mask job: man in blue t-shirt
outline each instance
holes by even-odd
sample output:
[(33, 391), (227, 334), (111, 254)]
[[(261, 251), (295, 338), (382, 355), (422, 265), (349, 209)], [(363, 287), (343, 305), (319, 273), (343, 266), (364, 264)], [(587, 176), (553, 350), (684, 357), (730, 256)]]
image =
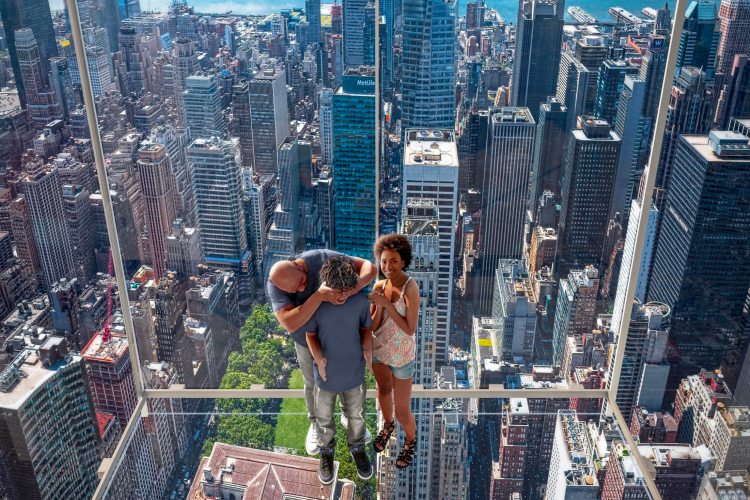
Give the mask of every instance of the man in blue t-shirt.
[[(312, 250), (300, 254), (293, 258), (273, 264), (267, 284), (267, 291), (273, 311), (282, 327), (286, 329), (294, 340), (298, 361), (303, 377), (305, 389), (305, 400), (309, 419), (311, 423), (306, 440), (306, 451), (311, 455), (318, 455), (318, 450), (314, 393), (313, 358), (306, 341), (307, 324), (322, 303), (341, 304), (367, 286), (374, 280), (377, 274), (377, 268), (370, 262), (360, 258), (350, 258), (358, 275), (357, 285), (348, 291), (337, 290), (321, 284), (320, 277), (321, 268), (328, 258), (345, 255), (331, 250)], [(366, 436), (367, 443), (372, 439), (368, 430)], [(346, 425), (346, 420), (342, 416), (342, 424)]]
[[(320, 305), (306, 326), (308, 330), (306, 336), (308, 345), (314, 359), (315, 389), (314, 393), (316, 421), (320, 454), (319, 480), (324, 484), (331, 484), (335, 478), (334, 469), (334, 457), (336, 428), (334, 418), (335, 404), (337, 395), (348, 422), (347, 441), (360, 478), (368, 481), (374, 473), (365, 448), (365, 403), (366, 399), (365, 370), (367, 365), (371, 365), (372, 351), (372, 320), (370, 314), (370, 301), (366, 295), (358, 293), (339, 304), (327, 302)], [(356, 288), (358, 277), (351, 260), (343, 255), (328, 258), (320, 271), (321, 279), (331, 288), (346, 291)]]

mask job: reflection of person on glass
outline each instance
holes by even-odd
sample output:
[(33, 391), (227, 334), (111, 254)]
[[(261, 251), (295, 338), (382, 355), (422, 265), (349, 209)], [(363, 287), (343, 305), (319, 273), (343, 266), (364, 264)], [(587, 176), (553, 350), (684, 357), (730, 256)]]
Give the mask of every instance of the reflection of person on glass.
[[(366, 295), (357, 293), (340, 304), (327, 302), (320, 305), (307, 324), (307, 343), (314, 359), (315, 388), (314, 393), (316, 422), (320, 455), (319, 479), (324, 484), (331, 484), (335, 478), (334, 465), (336, 427), (334, 419), (335, 403), (338, 395), (347, 423), (347, 442), (361, 480), (369, 480), (373, 474), (371, 464), (365, 449), (366, 426), (365, 421), (365, 402), (366, 398), (365, 369), (371, 360), (372, 339), (370, 304)], [(327, 259), (320, 272), (321, 280), (330, 288), (346, 291), (356, 288), (358, 278), (351, 261), (347, 256), (341, 255)]]
[(395, 415), (407, 436), (395, 465), (400, 469), (408, 467), (412, 462), (417, 442), (415, 417), (410, 409), (412, 380), (415, 372), (415, 357), (416, 347), (414, 335), (417, 327), (420, 303), (419, 285), (403, 271), (411, 263), (412, 255), (410, 243), (404, 235), (391, 234), (379, 238), (374, 247), (374, 253), (386, 278), (377, 282), (370, 293), (373, 336), (373, 372), (377, 382), (378, 398), (384, 421), (384, 426), (373, 443), (375, 451), (379, 453), (386, 448), (388, 440), (396, 429), (393, 414), (393, 403), (395, 399)]
[[(271, 268), (267, 285), (267, 291), (273, 311), (282, 327), (289, 332), (294, 341), (300, 369), (304, 378), (305, 399), (310, 425), (306, 439), (306, 451), (311, 455), (318, 455), (318, 451), (314, 391), (313, 357), (307, 345), (305, 324), (309, 322), (322, 303), (342, 304), (349, 297), (357, 293), (372, 282), (377, 273), (377, 269), (371, 262), (358, 258), (351, 258), (359, 279), (355, 287), (345, 292), (320, 285), (320, 270), (328, 258), (344, 255), (330, 250), (311, 250), (284, 261), (278, 262)], [(371, 436), (367, 430), (366, 442), (370, 442)], [(342, 424), (346, 427), (346, 419), (342, 415)]]

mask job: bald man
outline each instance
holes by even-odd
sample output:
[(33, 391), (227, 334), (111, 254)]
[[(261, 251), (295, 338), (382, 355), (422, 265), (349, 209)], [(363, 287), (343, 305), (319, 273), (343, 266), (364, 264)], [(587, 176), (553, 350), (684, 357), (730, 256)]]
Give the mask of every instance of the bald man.
[[(377, 267), (370, 262), (357, 257), (351, 258), (359, 277), (357, 285), (354, 289), (344, 292), (320, 285), (320, 269), (328, 258), (344, 255), (330, 250), (310, 250), (284, 261), (277, 262), (271, 269), (267, 285), (267, 292), (275, 315), (282, 327), (289, 332), (294, 341), (300, 369), (303, 375), (306, 407), (311, 424), (306, 439), (306, 450), (311, 456), (319, 453), (316, 422), (314, 392), (315, 384), (313, 365), (314, 358), (307, 344), (306, 334), (309, 329), (305, 327), (323, 301), (342, 305), (348, 297), (357, 293), (372, 282), (377, 274)], [(343, 417), (342, 424), (347, 425)], [(371, 441), (371, 436), (368, 430), (368, 437)]]

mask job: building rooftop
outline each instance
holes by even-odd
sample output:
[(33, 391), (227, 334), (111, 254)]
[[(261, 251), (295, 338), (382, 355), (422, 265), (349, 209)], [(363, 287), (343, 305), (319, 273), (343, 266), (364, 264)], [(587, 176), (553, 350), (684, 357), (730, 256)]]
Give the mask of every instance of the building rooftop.
[(712, 131), (710, 135), (685, 135), (681, 136), (684, 141), (707, 162), (736, 162), (749, 163), (750, 159), (745, 155), (750, 154), (750, 146), (748, 143), (748, 138), (736, 132), (718, 131)]
[(362, 65), (360, 66), (350, 66), (345, 70), (344, 75), (347, 76), (362, 76), (375, 77), (375, 67), (368, 65)]
[(111, 338), (108, 342), (103, 342), (102, 333), (98, 333), (93, 337), (82, 351), (81, 355), (88, 361), (104, 362), (115, 363), (127, 353), (128, 349), (128, 342), (122, 325), (117, 325), (112, 333)]
[(702, 460), (701, 452), (687, 444), (660, 444), (658, 445), (638, 445), (638, 450), (642, 457), (648, 459), (657, 467), (670, 467), (672, 460)]
[(452, 130), (429, 129), (407, 129), (405, 133), (406, 141), (406, 145), (404, 155), (404, 166), (410, 165), (419, 166), (425, 165), (434, 166), (443, 166), (458, 167), (458, 157), (455, 136)]
[(45, 314), (49, 314), (50, 308), (48, 296), (44, 295), (35, 299), (31, 302), (25, 301), (20, 302), (15, 310), (3, 322), (7, 330), (11, 330), (23, 324), (36, 325), (38, 321), (42, 320)]
[[(196, 498), (196, 492), (200, 492), (204, 500), (219, 498), (211, 496), (214, 484), (231, 485), (243, 492), (235, 496), (244, 500), (289, 499), (309, 500), (324, 498), (333, 498), (338, 486), (336, 481), (329, 485), (321, 485), (318, 476), (319, 459), (265, 451), (219, 443), (215, 443), (210, 456), (202, 459), (187, 498)], [(335, 462), (334, 478), (338, 473), (338, 462)]]
[[(81, 360), (81, 356), (72, 353), (64, 355), (67, 351), (64, 338), (58, 337), (49, 339), (45, 344), (38, 348), (25, 348), (0, 375), (0, 408), (15, 410), (19, 409), (29, 397), (33, 395), (36, 390), (41, 387), (62, 368), (70, 364)], [(56, 355), (49, 356), (44, 353), (54, 351)]]
[(115, 416), (108, 413), (98, 412), (96, 412), (96, 417), (100, 435), (102, 435), (109, 422), (115, 420)]
[(723, 409), (721, 403), (719, 406), (720, 409), (719, 414), (726, 424), (730, 431), (730, 435), (733, 437), (750, 437), (750, 408), (743, 406), (736, 406), (724, 408)]
[(503, 107), (501, 108), (496, 108), (491, 114), (491, 118), (493, 122), (533, 123), (535, 122), (528, 108), (522, 107)]

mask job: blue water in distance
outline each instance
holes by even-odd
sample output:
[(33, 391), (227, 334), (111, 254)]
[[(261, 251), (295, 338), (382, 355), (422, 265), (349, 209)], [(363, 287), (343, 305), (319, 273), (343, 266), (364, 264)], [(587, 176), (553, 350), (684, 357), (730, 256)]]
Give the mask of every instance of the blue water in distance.
[[(237, 14), (252, 14), (257, 15), (274, 13), (286, 8), (304, 7), (304, 0), (257, 0), (247, 1), (225, 0), (188, 0), (188, 4), (194, 6), (197, 12), (223, 13), (230, 10)], [(566, 20), (572, 20), (567, 14), (567, 8), (571, 6), (578, 6), (600, 21), (611, 21), (608, 11), (609, 7), (614, 6), (622, 7), (637, 16), (642, 17), (641, 10), (645, 7), (659, 8), (663, 6), (663, 0), (611, 0), (607, 2), (592, 0), (566, 0)], [(486, 0), (487, 7), (495, 9), (506, 22), (515, 24), (517, 18), (518, 0)], [(159, 10), (166, 13), (170, 0), (140, 0), (142, 10)], [(51, 9), (63, 9), (63, 0), (50, 0)], [(459, 0), (458, 10), (460, 16), (465, 15), (465, 8), (466, 0)], [(675, 0), (668, 0), (669, 8), (674, 10)]]
[[(610, 7), (620, 7), (641, 18), (646, 18), (641, 14), (641, 10), (646, 7), (657, 9), (664, 6), (664, 1), (654, 0), (612, 0), (605, 2), (590, 0), (566, 0), (565, 5), (565, 18), (569, 21), (573, 19), (567, 14), (567, 9), (572, 6), (578, 6), (600, 21), (613, 21), (608, 12)], [(487, 7), (496, 10), (507, 23), (516, 23), (518, 8), (518, 2), (511, 0), (486, 0)], [(465, 6), (466, 0), (459, 0), (459, 15), (465, 16)], [(675, 4), (675, 0), (671, 0), (667, 2), (670, 8), (674, 12)]]

